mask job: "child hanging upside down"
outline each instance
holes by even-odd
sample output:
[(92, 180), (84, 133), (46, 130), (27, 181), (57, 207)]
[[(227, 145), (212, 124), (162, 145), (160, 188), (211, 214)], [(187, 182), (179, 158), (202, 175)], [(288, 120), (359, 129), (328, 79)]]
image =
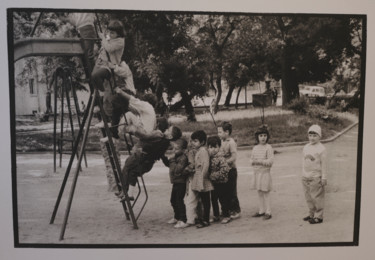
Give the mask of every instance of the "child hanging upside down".
[(132, 134), (133, 134), (139, 138), (139, 141), (137, 145), (137, 149), (133, 149), (133, 153), (126, 159), (124, 169), (123, 167), (122, 173), (123, 183), (125, 183), (129, 186), (128, 193), (130, 199), (134, 199), (135, 185), (138, 177), (150, 171), (156, 161), (162, 159), (163, 163), (167, 165), (167, 159), (164, 153), (170, 148), (170, 142), (179, 139), (182, 135), (181, 131), (178, 127), (172, 126), (168, 129), (168, 122), (166, 118), (159, 118), (157, 121), (157, 129), (148, 134), (142, 128), (130, 126), (125, 130)]

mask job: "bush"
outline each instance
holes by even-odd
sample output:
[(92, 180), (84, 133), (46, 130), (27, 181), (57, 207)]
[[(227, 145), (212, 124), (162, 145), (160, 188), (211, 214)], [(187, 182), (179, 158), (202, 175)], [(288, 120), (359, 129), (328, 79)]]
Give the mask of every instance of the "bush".
[(313, 99), (313, 104), (320, 105), (325, 105), (327, 98), (325, 97), (316, 97), (314, 98)]
[(337, 113), (334, 112), (326, 109), (325, 107), (321, 106), (314, 105), (309, 107), (307, 114), (312, 118), (314, 118), (329, 122), (336, 124), (339, 122), (339, 118), (337, 114)]
[(302, 96), (302, 97), (297, 98), (293, 99), (289, 105), (288, 104), (288, 109), (292, 110), (293, 111), (298, 114), (306, 114), (308, 109), (309, 105), (308, 99)]

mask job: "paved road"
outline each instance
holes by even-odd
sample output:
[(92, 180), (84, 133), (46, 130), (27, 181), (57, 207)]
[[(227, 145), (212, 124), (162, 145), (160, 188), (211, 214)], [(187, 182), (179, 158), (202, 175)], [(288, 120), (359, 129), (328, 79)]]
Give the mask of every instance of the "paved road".
[[(257, 196), (255, 191), (250, 190), (252, 172), (249, 162), (250, 150), (239, 151), (238, 166), (239, 173), (238, 184), (238, 191), (243, 217), (227, 225), (215, 224), (206, 229), (188, 228), (184, 230), (175, 230), (164, 222), (171, 217), (172, 211), (169, 200), (171, 186), (167, 170), (161, 163), (157, 163), (152, 172), (144, 176), (150, 197), (145, 210), (138, 222), (140, 229), (135, 232), (129, 222), (125, 222), (121, 206), (111, 193), (107, 192), (103, 159), (97, 154), (89, 154), (88, 159), (89, 168), (85, 168), (80, 175), (66, 232), (66, 239), (61, 243), (160, 243), (164, 244), (177, 243), (272, 243), (349, 242), (353, 240), (357, 149), (358, 128), (355, 127), (333, 142), (325, 144), (328, 152), (329, 170), (324, 223), (320, 225), (311, 225), (301, 220), (306, 214), (307, 210), (303, 196), (300, 179), (302, 146), (276, 148), (275, 160), (272, 172), (274, 187), (272, 194), (272, 220), (266, 221), (249, 217), (257, 210)], [(17, 159), (17, 179), (20, 241), (30, 243), (57, 243), (66, 203), (66, 197), (63, 199), (54, 225), (48, 225), (65, 169), (59, 169), (58, 174), (52, 174), (52, 154), (18, 154)], [(68, 183), (65, 197), (70, 189), (70, 181)], [(67, 164), (65, 159), (63, 167)]]

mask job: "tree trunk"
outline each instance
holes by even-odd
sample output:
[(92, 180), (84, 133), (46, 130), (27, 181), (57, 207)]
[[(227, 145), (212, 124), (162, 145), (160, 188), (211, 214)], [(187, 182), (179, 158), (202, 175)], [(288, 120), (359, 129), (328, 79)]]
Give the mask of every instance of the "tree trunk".
[(228, 93), (226, 97), (226, 99), (224, 105), (228, 107), (230, 106), (230, 102), (233, 92), (235, 88), (235, 85), (231, 85), (229, 88)]
[(236, 98), (235, 109), (239, 108), (238, 107), (238, 102), (241, 90), (242, 90), (242, 86), (240, 86), (238, 90)]
[(298, 81), (297, 83), (296, 77), (296, 73), (294, 69), (292, 69), (292, 63), (290, 57), (291, 57), (290, 52), (294, 51), (291, 48), (288, 43), (286, 43), (282, 51), (282, 69), (281, 73), (282, 83), (282, 101), (283, 107), (287, 106), (290, 102), (293, 99), (299, 96)]
[(218, 108), (222, 93), (222, 87), (221, 83), (222, 75), (222, 63), (219, 63), (218, 66), (216, 82), (217, 89), (217, 93), (215, 101), (215, 105), (213, 111), (214, 115), (215, 114), (218, 112)]

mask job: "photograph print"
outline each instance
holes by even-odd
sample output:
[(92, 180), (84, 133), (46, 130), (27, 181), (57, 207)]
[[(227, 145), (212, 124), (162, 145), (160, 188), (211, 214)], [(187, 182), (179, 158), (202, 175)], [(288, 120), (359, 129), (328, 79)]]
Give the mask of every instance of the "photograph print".
[(361, 186), (362, 145), (366, 52), (366, 15), (202, 12), (9, 8), (7, 13), (11, 119), (13, 225), (15, 247), (122, 247), (126, 248), (153, 247), (254, 247), (358, 246)]

